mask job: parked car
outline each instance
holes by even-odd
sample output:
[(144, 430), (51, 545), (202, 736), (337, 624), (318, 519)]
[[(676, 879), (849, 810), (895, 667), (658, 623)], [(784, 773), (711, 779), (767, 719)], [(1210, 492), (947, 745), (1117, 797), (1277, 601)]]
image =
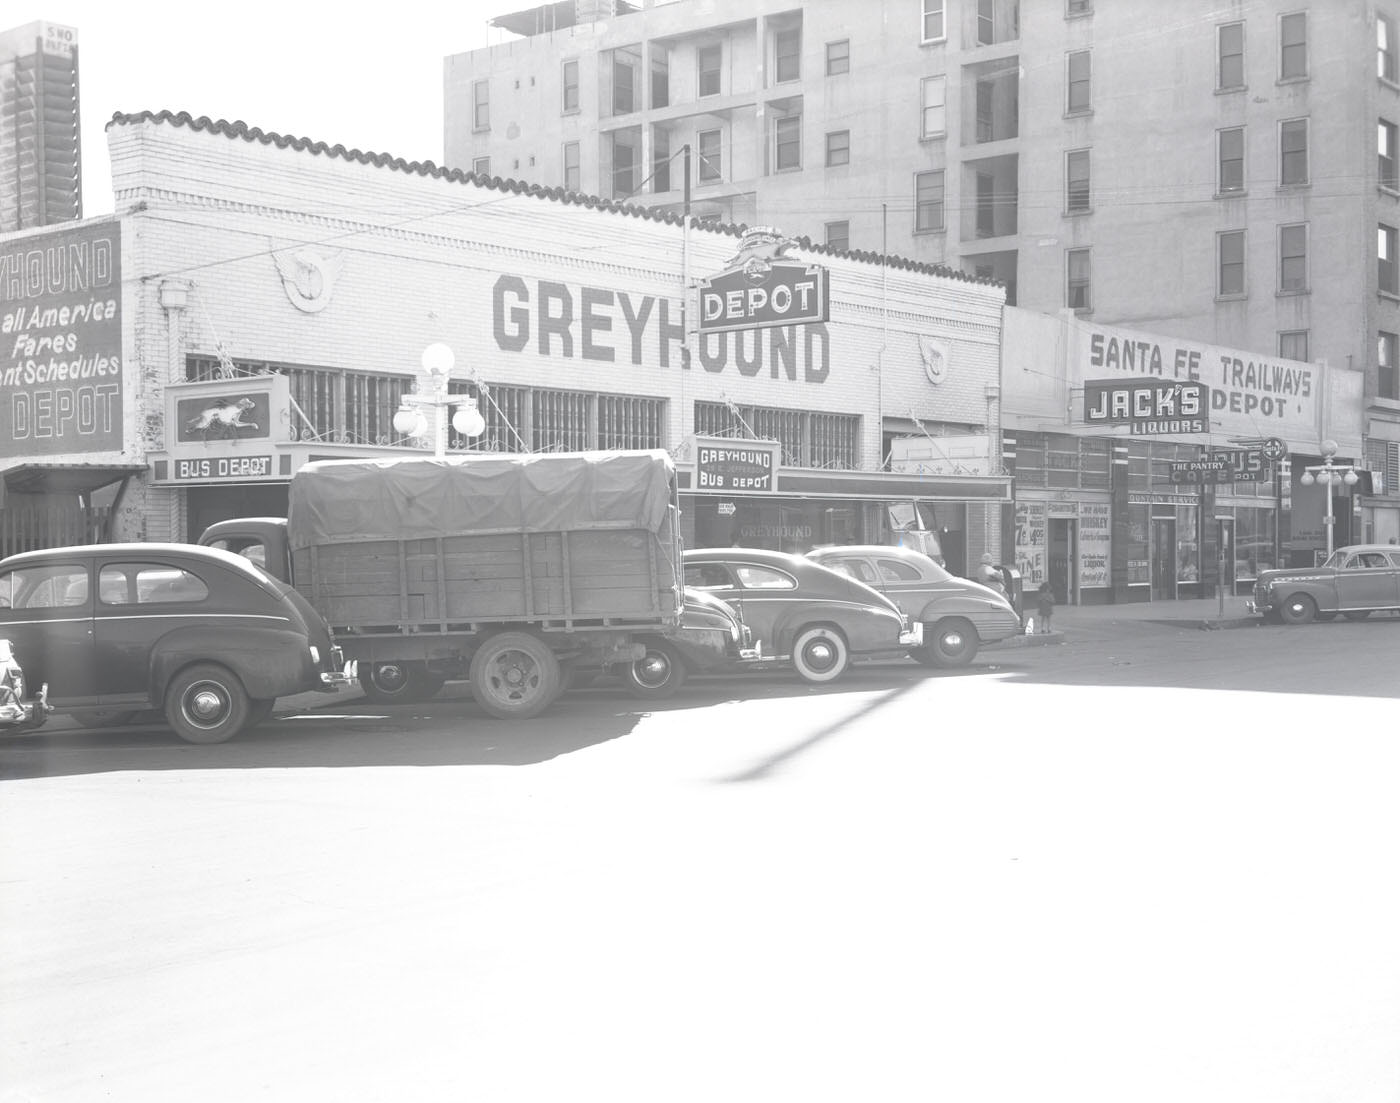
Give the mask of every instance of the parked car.
[(47, 684), (53, 709), (93, 725), (121, 723), (143, 709), (159, 709), (179, 737), (191, 743), (219, 743), (269, 716), (278, 697), (345, 684), (339, 653), (324, 622), (300, 595), (242, 557), (218, 550), (166, 544), (114, 544), (67, 547), (19, 554), (0, 561), (0, 632), (23, 658), (30, 684)]
[(809, 559), (848, 574), (889, 597), (912, 621), (922, 624), (922, 645), (911, 649), (909, 655), (925, 665), (952, 668), (965, 666), (973, 660), (981, 645), (1021, 634), (1021, 618), (1005, 595), (976, 582), (953, 576), (928, 556), (909, 548), (860, 545), (821, 547), (808, 553)]
[(757, 657), (750, 645), (751, 633), (733, 607), (706, 591), (686, 585), (681, 620), (676, 627), (640, 639), (645, 654), (629, 663), (613, 664), (608, 672), (620, 675), (624, 686), (632, 696), (645, 701), (672, 697), (692, 673), (702, 673), (732, 666), (742, 660)]
[(686, 585), (711, 593), (734, 607), (752, 634), (755, 657), (747, 662), (790, 662), (804, 681), (827, 684), (843, 675), (853, 658), (901, 653), (920, 640), (917, 632), (892, 600), (851, 577), (801, 556), (759, 549), (729, 548), (688, 550), (684, 554)]
[(1360, 620), (1379, 610), (1400, 611), (1400, 545), (1359, 544), (1339, 548), (1320, 566), (1312, 568), (1283, 568), (1260, 571), (1248, 608), (1268, 620), (1302, 625), (1317, 619), (1329, 620), (1340, 614), (1349, 619)]
[(33, 698), (26, 697), (27, 687), (23, 671), (15, 654), (10, 640), (0, 637), (0, 731), (28, 730), (41, 726), (47, 718), (50, 708), (47, 701), (47, 686), (41, 686)]

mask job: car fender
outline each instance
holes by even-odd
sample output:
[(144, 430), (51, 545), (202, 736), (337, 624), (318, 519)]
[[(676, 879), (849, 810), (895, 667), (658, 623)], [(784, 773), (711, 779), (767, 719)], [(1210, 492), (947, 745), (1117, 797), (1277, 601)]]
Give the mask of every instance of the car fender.
[(798, 631), (808, 626), (821, 623), (830, 624), (841, 632), (853, 653), (881, 650), (896, 649), (898, 635), (903, 625), (900, 616), (894, 612), (855, 603), (823, 602), (806, 604), (803, 608), (783, 612), (774, 623), (772, 644), (778, 657), (790, 657)]
[(206, 662), (224, 666), (237, 675), (250, 697), (263, 699), (288, 695), (318, 688), (318, 676), (312, 664), (306, 636), (289, 625), (256, 627), (250, 626), (219, 627), (215, 636), (207, 626), (188, 626), (175, 629), (160, 638), (152, 648), (150, 663), (150, 699), (157, 704), (163, 699), (167, 685), (179, 670), (195, 662)]

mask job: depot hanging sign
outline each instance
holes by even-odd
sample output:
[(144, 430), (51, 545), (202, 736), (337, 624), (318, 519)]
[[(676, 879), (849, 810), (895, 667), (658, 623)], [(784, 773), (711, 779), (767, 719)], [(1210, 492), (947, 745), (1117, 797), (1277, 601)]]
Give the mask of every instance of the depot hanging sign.
[(739, 252), (729, 262), (724, 272), (698, 284), (698, 328), (700, 333), (827, 322), (829, 315), (829, 285), (827, 269), (788, 258), (784, 254), (796, 244), (768, 228), (756, 228), (743, 235)]
[(773, 441), (714, 439), (696, 441), (696, 489), (726, 492), (769, 493), (774, 490), (774, 473), (777, 467), (779, 442)]

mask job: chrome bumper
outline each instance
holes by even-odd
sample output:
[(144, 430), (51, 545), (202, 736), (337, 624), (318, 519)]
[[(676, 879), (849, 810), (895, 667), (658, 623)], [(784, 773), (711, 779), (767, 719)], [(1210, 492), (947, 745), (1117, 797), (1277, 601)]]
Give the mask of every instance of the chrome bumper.
[(48, 686), (45, 682), (40, 688), (38, 695), (27, 703), (17, 698), (9, 687), (0, 687), (0, 728), (16, 727), (21, 728), (37, 728), (45, 722), (51, 710), (47, 697)]
[(346, 662), (342, 650), (339, 646), (332, 646), (330, 663), (333, 669), (319, 673), (319, 685), (315, 688), (320, 692), (335, 692), (352, 684), (356, 679), (356, 662)]
[(912, 647), (923, 646), (923, 622), (913, 622), (911, 626), (900, 633), (898, 640), (899, 645), (905, 647)]

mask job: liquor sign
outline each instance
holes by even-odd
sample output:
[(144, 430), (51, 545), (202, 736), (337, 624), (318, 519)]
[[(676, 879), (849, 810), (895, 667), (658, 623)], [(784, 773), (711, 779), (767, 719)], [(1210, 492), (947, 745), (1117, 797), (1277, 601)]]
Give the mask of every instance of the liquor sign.
[(707, 440), (697, 442), (695, 489), (729, 492), (770, 493), (774, 490), (774, 473), (777, 467), (779, 443), (775, 441)]
[(739, 252), (729, 262), (724, 272), (698, 284), (698, 330), (702, 333), (826, 322), (829, 316), (829, 285), (827, 269), (788, 258), (784, 255), (795, 243), (767, 228), (757, 228), (744, 234)]
[(1087, 380), (1084, 386), (1084, 421), (1091, 426), (1129, 425), (1131, 435), (1192, 434), (1207, 432), (1210, 403), (1209, 388), (1197, 381), (1172, 382), (1148, 380)]

